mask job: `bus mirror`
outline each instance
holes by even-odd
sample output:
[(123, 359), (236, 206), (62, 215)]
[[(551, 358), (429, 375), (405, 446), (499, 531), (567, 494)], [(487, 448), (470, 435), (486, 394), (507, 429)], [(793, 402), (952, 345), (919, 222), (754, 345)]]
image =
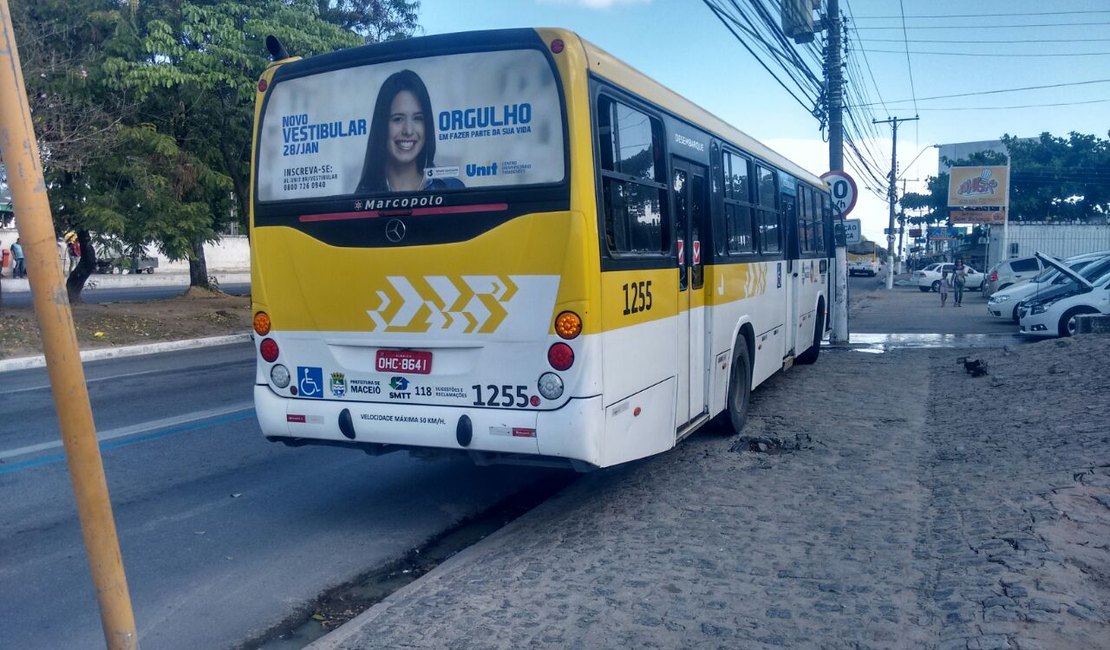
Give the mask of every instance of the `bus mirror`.
[(268, 35), (266, 38), (266, 45), (267, 49), (270, 54), (273, 61), (277, 61), (289, 58), (291, 57), (284, 46), (275, 35)]

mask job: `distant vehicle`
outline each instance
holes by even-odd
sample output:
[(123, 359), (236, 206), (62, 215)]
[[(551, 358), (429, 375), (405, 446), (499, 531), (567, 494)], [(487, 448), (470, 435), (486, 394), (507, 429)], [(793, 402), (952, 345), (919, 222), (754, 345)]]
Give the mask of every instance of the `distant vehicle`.
[(864, 275), (872, 277), (876, 276), (879, 270), (879, 261), (876, 247), (874, 242), (860, 242), (862, 243), (849, 246), (846, 253), (847, 257), (848, 276), (859, 275)]
[(96, 256), (96, 274), (123, 274), (128, 273), (135, 274), (142, 273), (153, 274), (159, 263), (157, 258), (147, 256), (136, 249), (128, 249), (115, 240), (110, 240), (99, 249)]
[(1004, 260), (994, 265), (986, 274), (986, 284), (984, 288), (984, 295), (989, 296), (995, 292), (1025, 281), (1039, 274), (1043, 268), (1043, 264), (1034, 256)]
[(1074, 271), (1058, 260), (1038, 253), (1038, 257), (1047, 264), (1061, 271), (1070, 281), (1046, 293), (1040, 297), (1023, 302), (1019, 308), (1019, 333), (1031, 336), (1054, 337), (1067, 337), (1075, 334), (1078, 326), (1077, 317), (1086, 314), (1110, 314), (1110, 257), (1091, 263), (1079, 272)]
[[(991, 294), (987, 306), (988, 315), (995, 317), (1012, 319), (1015, 323), (1019, 321), (1019, 307), (1022, 301), (1045, 296), (1047, 292), (1070, 282), (1071, 278), (1053, 267), (1049, 266), (1030, 279), (997, 291)], [(1078, 272), (1093, 262), (1110, 257), (1110, 250), (1070, 257), (1063, 261), (1072, 270)]]
[[(954, 263), (933, 263), (913, 273), (914, 280), (921, 292), (938, 291), (943, 273), (952, 274), (954, 267)], [(966, 264), (967, 274), (965, 284), (965, 290), (982, 290), (985, 282), (985, 275)]]

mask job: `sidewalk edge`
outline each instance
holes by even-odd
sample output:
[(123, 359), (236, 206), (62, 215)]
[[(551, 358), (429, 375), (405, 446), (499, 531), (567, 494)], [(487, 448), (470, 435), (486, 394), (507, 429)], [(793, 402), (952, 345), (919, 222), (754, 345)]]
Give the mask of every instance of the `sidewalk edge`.
[[(80, 355), (82, 362), (136, 356), (187, 349), (195, 347), (208, 347), (246, 342), (252, 338), (250, 333), (173, 341), (108, 348), (101, 348), (82, 351)], [(47, 364), (44, 355), (0, 360), (0, 373), (19, 370), (43, 367)]]

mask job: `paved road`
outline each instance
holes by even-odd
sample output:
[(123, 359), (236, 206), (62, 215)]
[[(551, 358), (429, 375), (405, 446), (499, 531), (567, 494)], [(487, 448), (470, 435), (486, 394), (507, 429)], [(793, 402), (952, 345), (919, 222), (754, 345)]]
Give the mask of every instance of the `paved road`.
[[(481, 511), (545, 473), (535, 470), (473, 467), (468, 461), (421, 462), (400, 454), (374, 458), (346, 450), (326, 448), (291, 449), (265, 442), (256, 427), (251, 400), (254, 366), (252, 347), (243, 345), (88, 364), (87, 376), (102, 447), (142, 647), (169, 649), (230, 648), (278, 623), (327, 589), (395, 559), (454, 524)], [(0, 648), (39, 649), (102, 647), (103, 638), (66, 468), (59, 446), (52, 402), (44, 370), (0, 374)]]
[[(706, 432), (653, 459), (594, 473), (311, 646), (315, 650), (388, 648), (483, 649), (544, 648), (927, 648), (944, 650), (1110, 648), (1110, 587), (1106, 538), (1110, 526), (1110, 473), (1104, 417), (1110, 404), (1101, 388), (1078, 413), (1059, 408), (1056, 399), (1029, 409), (977, 410), (974, 417), (991, 419), (973, 435), (966, 430), (968, 395), (1010, 385), (1015, 392), (1042, 373), (1021, 363), (1010, 363), (1010, 377), (971, 378), (955, 363), (953, 350), (894, 350), (880, 355), (842, 349), (824, 351), (818, 363), (779, 374), (754, 393), (746, 440)], [(1087, 356), (1079, 350), (1066, 368), (1083, 368)], [(992, 350), (990, 364), (1017, 353)], [(1003, 400), (1010, 390), (990, 394)], [(1048, 341), (1038, 351), (1057, 349)]]
[[(81, 300), (86, 303), (101, 304), (119, 302), (137, 302), (166, 299), (181, 295), (186, 288), (181, 286), (159, 284), (159, 278), (152, 276), (140, 276), (137, 281), (144, 281), (144, 285), (117, 288), (105, 287), (86, 288), (81, 294)], [(26, 307), (32, 304), (30, 291), (5, 291), (3, 297), (4, 305), (12, 307)], [(232, 295), (248, 295), (250, 291), (250, 283), (235, 282), (220, 285), (221, 290)]]

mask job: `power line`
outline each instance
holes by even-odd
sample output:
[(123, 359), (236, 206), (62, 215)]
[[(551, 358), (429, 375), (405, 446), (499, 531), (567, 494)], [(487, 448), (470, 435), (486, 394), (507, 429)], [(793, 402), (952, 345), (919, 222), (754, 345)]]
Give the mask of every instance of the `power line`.
[[(1110, 25), (1110, 22), (1086, 22), (1082, 23), (1064, 23), (1042, 24), (1008, 25), (959, 25), (937, 26), (913, 26), (908, 28), (913, 30), (960, 29), (973, 29), (977, 30), (994, 29), (1008, 29), (1031, 28), (1054, 27), (1085, 27), (1106, 25)], [(858, 27), (855, 29), (864, 30), (886, 30), (907, 29), (904, 25), (901, 28), (897, 26), (891, 27)]]
[[(1024, 57), (1073, 57), (1096, 56), (1109, 56), (1110, 52), (1082, 53), (978, 53), (919, 51), (905, 51), (904, 54), (925, 55), (949, 56), (986, 57), (1001, 57), (1005, 58)], [(877, 53), (903, 54), (903, 51), (893, 50), (872, 49), (869, 51)]]
[[(1105, 14), (1110, 13), (1110, 10), (1080, 10), (1076, 11), (1046, 12), (1007, 13), (1005, 17), (1028, 16), (1073, 15), (1082, 14)], [(983, 18), (982, 14), (939, 14), (935, 15), (915, 15), (905, 16), (905, 18), (916, 19), (957, 18)], [(858, 19), (868, 20), (891, 19), (898, 19), (902, 16), (862, 16)]]
[[(1065, 43), (1088, 42), (1110, 42), (1110, 38), (1075, 38), (1073, 39), (995, 39), (991, 40), (977, 39), (973, 42), (963, 39), (908, 39), (909, 43), (932, 43), (975, 45), (986, 44), (1018, 44), (1041, 43)], [(865, 42), (879, 42), (902, 43), (907, 41), (903, 39), (866, 38), (868, 39), (856, 39)]]
[[(1110, 79), (1100, 79), (1087, 81), (1024, 87), (967, 93), (928, 97), (920, 98), (920, 101), (926, 101), (939, 99), (958, 98), (973, 96), (999, 94), (1029, 90), (1035, 90), (1074, 86), (1089, 85), (1110, 82)], [(904, 103), (912, 101), (916, 103), (917, 98), (912, 99), (894, 100), (887, 103)]]
[(952, 107), (922, 108), (921, 111), (986, 111), (1009, 110), (1033, 108), (1069, 106), (1103, 103), (1109, 103), (1110, 99), (1095, 100), (1072, 102), (1049, 103), (1008, 106), (976, 107)]
[[(911, 95), (912, 96), (916, 115), (917, 111), (917, 105), (915, 88), (911, 61), (907, 41), (906, 46), (906, 58), (908, 73), (908, 78), (910, 83)], [(899, 0), (899, 5), (902, 16), (902, 22), (903, 40), (908, 39), (906, 32), (904, 5), (903, 0)]]

